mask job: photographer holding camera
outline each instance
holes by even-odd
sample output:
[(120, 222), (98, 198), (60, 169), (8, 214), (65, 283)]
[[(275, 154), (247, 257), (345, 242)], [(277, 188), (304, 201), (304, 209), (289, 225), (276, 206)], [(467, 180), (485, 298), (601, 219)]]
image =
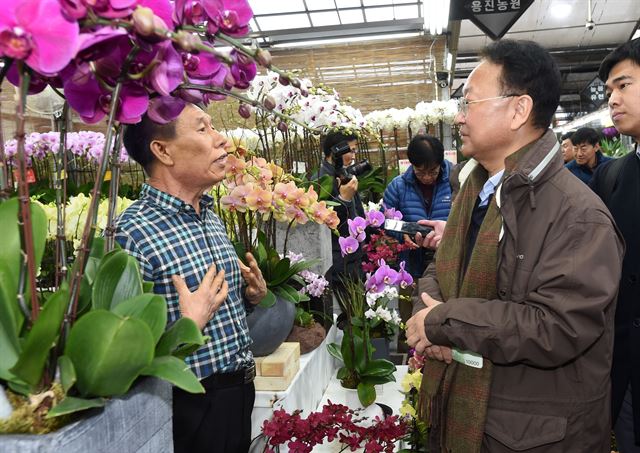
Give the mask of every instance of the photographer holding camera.
[[(328, 133), (325, 137), (322, 144), (325, 158), (319, 170), (318, 178), (329, 174), (333, 179), (332, 199), (340, 204), (334, 208), (340, 220), (338, 230), (341, 236), (349, 236), (347, 219), (353, 219), (358, 216), (364, 217), (364, 208), (358, 192), (358, 181), (357, 176), (362, 174), (371, 168), (367, 161), (353, 165), (357, 146), (357, 136), (335, 131)], [(332, 254), (333, 264), (327, 276), (336, 294), (342, 288), (341, 277), (354, 277), (363, 278), (363, 273), (360, 266), (362, 260), (363, 253), (360, 248), (356, 253), (342, 257), (337, 235), (332, 235)]]

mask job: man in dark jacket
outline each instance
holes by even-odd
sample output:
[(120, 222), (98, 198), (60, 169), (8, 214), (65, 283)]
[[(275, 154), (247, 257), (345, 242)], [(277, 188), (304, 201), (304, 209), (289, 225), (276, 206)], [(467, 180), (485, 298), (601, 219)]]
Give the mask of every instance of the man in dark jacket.
[[(437, 138), (427, 135), (419, 134), (414, 137), (408, 145), (407, 156), (411, 164), (404, 174), (400, 175), (393, 179), (384, 192), (383, 202), (386, 208), (394, 208), (402, 213), (404, 221), (416, 222), (420, 220), (446, 220), (450, 211), (452, 198), (451, 189), (449, 178), (452, 164), (444, 159), (444, 148), (442, 144)], [(414, 278), (421, 277), (426, 267), (433, 256), (433, 251), (429, 249), (420, 247), (408, 235), (404, 235), (403, 240), (412, 246), (413, 250), (401, 253), (400, 259), (406, 261), (406, 269)]]
[[(337, 131), (326, 134), (322, 143), (325, 158), (319, 170), (319, 177), (327, 175), (333, 178), (332, 200), (340, 203), (334, 207), (340, 221), (338, 228), (341, 237), (349, 236), (348, 221), (358, 216), (365, 217), (364, 209), (358, 191), (358, 179), (354, 176), (348, 181), (341, 182), (336, 174), (332, 151), (338, 145), (348, 145), (351, 151), (344, 154), (338, 158), (342, 159), (343, 168), (349, 167), (353, 163), (358, 146), (357, 136)], [(361, 247), (355, 253), (342, 256), (337, 235), (332, 235), (332, 258), (333, 264), (328, 276), (334, 291), (339, 293), (342, 287), (342, 281), (343, 277), (360, 278), (364, 275), (360, 266), (364, 255)]]
[(574, 175), (587, 184), (589, 184), (596, 169), (602, 164), (612, 159), (603, 155), (600, 149), (600, 135), (595, 129), (587, 127), (583, 127), (573, 133), (571, 140), (575, 148), (575, 160), (565, 165)]
[(606, 57), (600, 68), (600, 77), (606, 84), (610, 114), (616, 128), (622, 133), (633, 137), (636, 142), (636, 150), (621, 158), (610, 162), (597, 169), (592, 181), (592, 188), (602, 198), (612, 214), (626, 242), (626, 253), (624, 258), (615, 318), (615, 335), (612, 374), (612, 415), (618, 447), (621, 453), (640, 452), (640, 236), (638, 232), (640, 228), (640, 157), (637, 144), (640, 140), (640, 39), (636, 39), (621, 46)]
[(560, 74), (550, 54), (534, 42), (499, 40), (484, 48), (481, 63), (472, 71), (466, 83), (456, 119), (462, 141), (462, 153), (471, 159), (460, 172), (461, 187), (452, 207), (434, 262), (419, 281), (414, 315), (407, 323), (407, 342), (428, 357), (421, 389), (421, 416), (429, 425), (429, 451), (440, 453), (572, 452), (610, 453), (610, 379), (615, 301), (624, 247), (608, 211), (597, 195), (565, 169), (555, 134), (548, 128), (560, 98)]

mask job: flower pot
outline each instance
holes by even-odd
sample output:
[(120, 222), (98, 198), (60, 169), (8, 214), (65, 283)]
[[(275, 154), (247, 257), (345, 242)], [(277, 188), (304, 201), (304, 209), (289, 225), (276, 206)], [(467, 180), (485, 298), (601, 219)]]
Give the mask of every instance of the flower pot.
[(289, 342), (296, 342), (300, 343), (300, 353), (305, 354), (310, 352), (317, 348), (323, 341), (326, 335), (326, 333), (322, 325), (316, 322), (312, 327), (302, 327), (295, 325), (286, 340)]
[(286, 339), (292, 329), (296, 311), (294, 304), (278, 297), (275, 304), (271, 307), (267, 308), (256, 306), (253, 312), (247, 316), (247, 322), (252, 343), (250, 349), (255, 357), (260, 357), (268, 355), (275, 351)]
[(86, 417), (61, 429), (57, 432), (43, 435), (0, 435), (0, 450), (4, 453), (59, 453), (116, 452), (121, 453), (136, 452), (153, 453), (162, 451), (168, 453), (173, 452), (172, 426), (172, 392), (170, 383), (153, 378), (146, 378), (138, 382), (125, 396), (111, 399), (104, 408), (86, 412)]
[(361, 417), (365, 417), (368, 419), (359, 424), (363, 426), (368, 426), (372, 423), (376, 416), (382, 419), (384, 418), (384, 413), (382, 408), (378, 404), (374, 403), (366, 407), (363, 406), (358, 397), (357, 390), (355, 389), (349, 389), (342, 387), (343, 392), (342, 399), (343, 399), (342, 404), (354, 410), (358, 410)]

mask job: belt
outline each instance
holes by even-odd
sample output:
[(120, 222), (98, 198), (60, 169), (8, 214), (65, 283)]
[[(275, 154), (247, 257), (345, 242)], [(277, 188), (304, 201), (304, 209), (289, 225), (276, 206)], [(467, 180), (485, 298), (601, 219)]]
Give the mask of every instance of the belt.
[(213, 374), (202, 380), (201, 383), (205, 388), (220, 387), (225, 387), (248, 384), (253, 382), (256, 374), (255, 364), (252, 360), (250, 364), (239, 370), (233, 372)]

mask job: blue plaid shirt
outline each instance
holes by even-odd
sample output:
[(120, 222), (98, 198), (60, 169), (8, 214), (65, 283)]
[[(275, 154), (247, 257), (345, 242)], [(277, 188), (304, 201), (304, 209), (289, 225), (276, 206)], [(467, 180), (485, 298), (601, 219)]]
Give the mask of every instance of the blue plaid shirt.
[(186, 358), (187, 363), (195, 374), (201, 379), (213, 374), (237, 371), (252, 362), (252, 355), (249, 349), (250, 342), (242, 293), (242, 281), (237, 255), (218, 216), (212, 211), (213, 199), (205, 194), (200, 201), (200, 216), (188, 203), (144, 183), (140, 198), (121, 214), (117, 222), (116, 241), (139, 261), (144, 280), (154, 283), (154, 293), (164, 296), (167, 301), (169, 323), (175, 322), (180, 316), (177, 292), (171, 280), (171, 275), (181, 275), (190, 290), (195, 292), (211, 265), (215, 263), (218, 270), (224, 268), (229, 290), (228, 296), (204, 329), (204, 334), (211, 337), (210, 341), (193, 354)]

